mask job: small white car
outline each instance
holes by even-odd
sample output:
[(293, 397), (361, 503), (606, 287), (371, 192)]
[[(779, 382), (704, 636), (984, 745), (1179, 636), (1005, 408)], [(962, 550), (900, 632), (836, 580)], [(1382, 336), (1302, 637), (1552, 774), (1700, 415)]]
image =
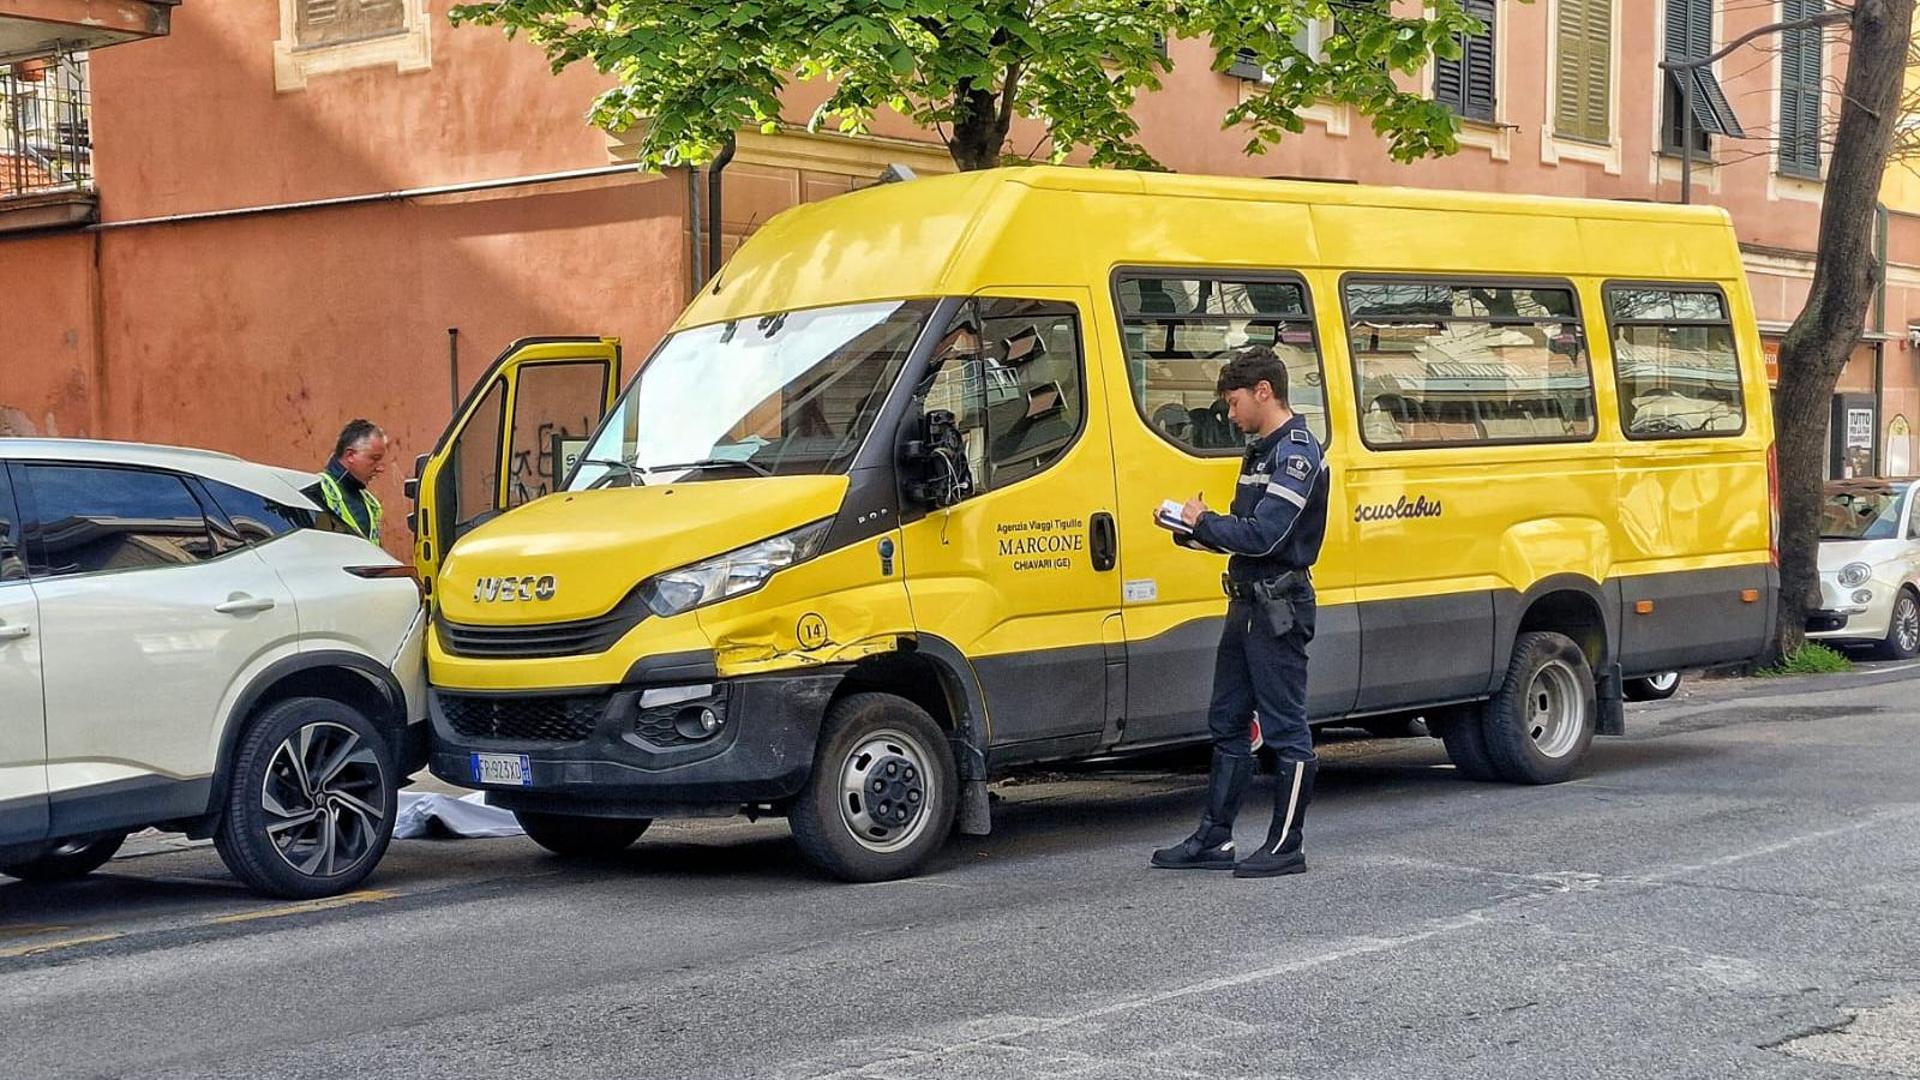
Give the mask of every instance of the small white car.
[(1920, 654), (1920, 522), (1913, 510), (1920, 479), (1854, 479), (1828, 482), (1822, 509), (1819, 566), (1822, 598), (1820, 608), (1808, 616), (1808, 637), (1826, 642), (1874, 644), (1882, 657), (1907, 660)]
[(154, 826), (212, 840), (232, 873), (259, 892), (292, 899), (332, 895), (354, 887), (376, 866), (391, 839), (398, 789), (426, 756), (422, 602), (410, 570), (362, 539), (324, 528), (323, 513), (301, 490), (316, 477), (201, 451), (84, 441), (0, 439), (0, 872), (29, 881), (59, 880), (90, 873), (114, 854), (129, 831)]

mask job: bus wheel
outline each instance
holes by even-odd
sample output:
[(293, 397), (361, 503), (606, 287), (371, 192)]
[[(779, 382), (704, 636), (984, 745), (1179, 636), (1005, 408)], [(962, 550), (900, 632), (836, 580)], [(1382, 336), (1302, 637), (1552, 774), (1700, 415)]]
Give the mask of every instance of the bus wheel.
[(1483, 732), (1483, 704), (1455, 706), (1429, 713), (1426, 718), (1430, 731), (1443, 741), (1448, 757), (1463, 778), (1478, 781), (1491, 781), (1499, 779), (1487, 749)]
[(1594, 737), (1597, 720), (1596, 694), (1591, 669), (1584, 653), (1570, 638), (1553, 632), (1530, 632), (1518, 637), (1505, 681), (1482, 715), (1481, 733), (1492, 768), (1501, 779), (1516, 783), (1542, 784), (1562, 782), (1573, 775)]
[(788, 808), (789, 824), (802, 852), (815, 865), (848, 882), (868, 882), (910, 876), (942, 844), (953, 826), (959, 792), (956, 767), (948, 739), (925, 711), (904, 699), (886, 693), (858, 693), (836, 702), (827, 713), (810, 778)]

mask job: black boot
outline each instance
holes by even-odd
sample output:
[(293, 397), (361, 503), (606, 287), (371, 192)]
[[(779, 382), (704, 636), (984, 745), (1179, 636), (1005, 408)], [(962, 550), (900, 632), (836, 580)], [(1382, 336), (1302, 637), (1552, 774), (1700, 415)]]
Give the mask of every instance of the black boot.
[(1273, 821), (1267, 839), (1258, 850), (1235, 865), (1234, 876), (1246, 878), (1275, 876), (1305, 872), (1303, 826), (1306, 809), (1312, 797), (1318, 760), (1303, 761), (1282, 761), (1276, 774), (1277, 784)]
[(1207, 805), (1197, 831), (1179, 844), (1154, 851), (1150, 865), (1159, 868), (1186, 869), (1232, 869), (1235, 853), (1232, 828), (1241, 798), (1251, 773), (1252, 759), (1245, 756), (1231, 757), (1216, 750), (1212, 757), (1209, 780)]

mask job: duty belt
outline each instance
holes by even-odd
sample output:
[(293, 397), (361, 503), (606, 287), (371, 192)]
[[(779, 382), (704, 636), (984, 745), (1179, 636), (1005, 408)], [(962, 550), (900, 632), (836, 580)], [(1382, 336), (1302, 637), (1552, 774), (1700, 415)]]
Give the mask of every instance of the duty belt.
[(1222, 574), (1223, 591), (1230, 599), (1240, 601), (1255, 601), (1279, 597), (1296, 584), (1311, 580), (1307, 568), (1286, 571), (1272, 578), (1250, 581), (1235, 581), (1228, 575)]

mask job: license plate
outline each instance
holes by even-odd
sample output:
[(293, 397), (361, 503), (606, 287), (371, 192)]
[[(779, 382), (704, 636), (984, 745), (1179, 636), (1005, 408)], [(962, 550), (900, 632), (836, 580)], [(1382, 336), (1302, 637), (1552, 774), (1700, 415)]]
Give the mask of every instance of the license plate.
[(479, 753), (471, 753), (473, 779), (478, 783), (520, 786), (531, 786), (531, 770), (527, 755)]

